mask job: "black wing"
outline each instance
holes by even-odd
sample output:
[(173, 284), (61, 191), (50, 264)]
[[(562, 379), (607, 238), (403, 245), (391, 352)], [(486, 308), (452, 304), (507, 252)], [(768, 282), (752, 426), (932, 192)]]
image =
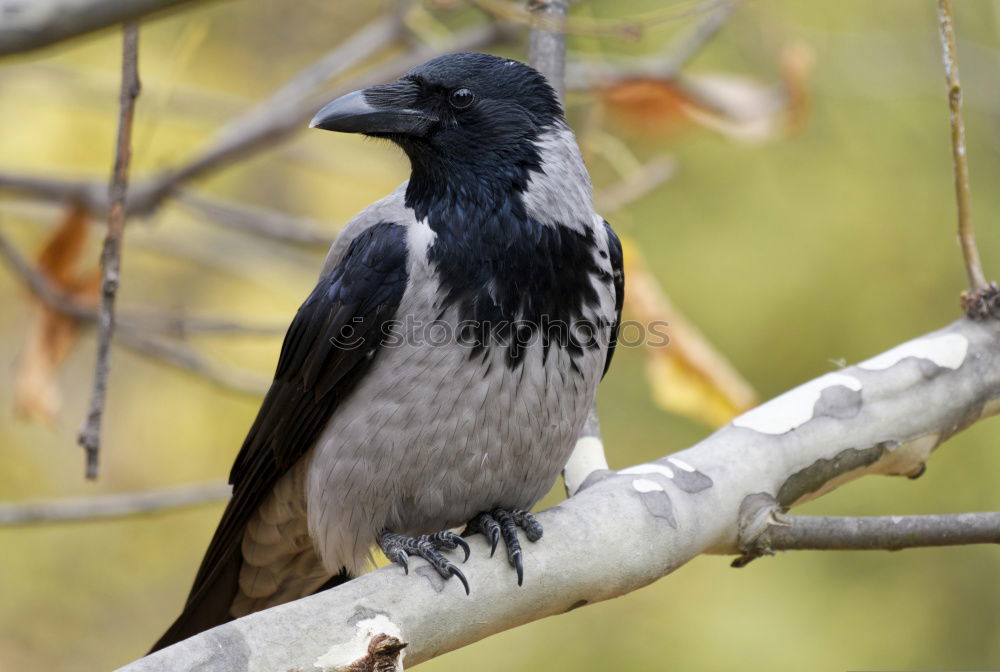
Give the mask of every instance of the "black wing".
[(621, 320), (621, 316), (624, 299), (624, 278), (623, 255), (622, 247), (619, 238), (606, 220), (604, 224), (608, 236), (609, 258), (612, 268), (612, 279), (616, 294), (615, 308), (616, 314), (615, 321), (612, 326), (611, 337), (607, 354), (603, 375), (607, 373), (616, 347)]
[(230, 473), (233, 494), (200, 567), (183, 613), (154, 647), (158, 649), (231, 619), (228, 612), (237, 591), (242, 556), (240, 549), (246, 523), (280, 477), (310, 449), (337, 406), (367, 370), (386, 333), (386, 323), (394, 317), (407, 283), (407, 250), (404, 227), (384, 221), (365, 230), (350, 245), (343, 259), (329, 275), (322, 279), (297, 312), (285, 337), (274, 379)]

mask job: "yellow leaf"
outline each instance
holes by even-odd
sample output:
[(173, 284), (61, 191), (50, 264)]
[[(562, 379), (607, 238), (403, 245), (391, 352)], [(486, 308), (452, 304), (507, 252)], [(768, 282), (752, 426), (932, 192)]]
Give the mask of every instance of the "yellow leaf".
[(672, 304), (654, 276), (648, 271), (635, 244), (623, 237), (626, 284), (625, 309), (631, 317), (647, 325), (656, 322), (666, 322), (669, 342), (657, 345), (647, 341), (647, 374), (655, 402), (664, 409), (714, 427), (720, 426), (758, 403), (756, 393), (732, 366)]

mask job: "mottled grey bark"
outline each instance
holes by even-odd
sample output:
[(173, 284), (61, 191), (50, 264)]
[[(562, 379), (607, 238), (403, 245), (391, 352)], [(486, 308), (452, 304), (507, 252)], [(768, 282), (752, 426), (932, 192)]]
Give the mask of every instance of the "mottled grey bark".
[(952, 434), (1000, 410), (1000, 323), (961, 321), (859, 364), (826, 374), (748, 412), (695, 446), (670, 456), (615, 472), (592, 473), (576, 496), (538, 515), (547, 532), (541, 542), (525, 545), (525, 583), (519, 590), (508, 563), (489, 557), (488, 546), (480, 537), (471, 538), (472, 556), (463, 568), (473, 587), (469, 598), (455, 582), (445, 583), (429, 566), (414, 562), (408, 577), (395, 565), (361, 577), (335, 589), (228, 623), (122, 668), (126, 672), (344, 670), (380, 642), (405, 641), (405, 664), (412, 665), (518, 625), (631, 592), (660, 578), (702, 553), (738, 554), (742, 508), (763, 494), (791, 507), (865, 474), (916, 474), (933, 449)]

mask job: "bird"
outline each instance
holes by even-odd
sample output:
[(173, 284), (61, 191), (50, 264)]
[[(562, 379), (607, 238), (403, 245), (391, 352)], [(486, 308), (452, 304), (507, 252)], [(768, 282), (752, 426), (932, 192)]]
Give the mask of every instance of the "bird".
[(339, 585), (369, 569), (374, 547), (406, 572), (414, 558), (422, 558), (446, 580), (455, 576), (469, 594), (469, 581), (447, 553), (459, 549), (469, 558), (468, 534), (482, 533), (495, 553), (501, 538), (519, 586), (524, 578), (519, 530), (533, 543), (544, 533), (531, 509), (552, 486), (569, 457), (615, 350), (624, 294), (622, 248), (617, 235), (593, 207), (591, 181), (555, 90), (541, 73), (522, 62), (482, 53), (454, 53), (436, 57), (395, 80), (342, 96), (323, 106), (311, 121), (312, 128), (363, 135), (396, 144), (409, 159), (411, 174), (402, 185), (352, 218), (332, 244), (315, 287), (298, 310), (284, 338), (274, 378), (231, 469), (232, 496), (204, 556), (182, 613), (153, 647), (154, 651), (233, 619)]

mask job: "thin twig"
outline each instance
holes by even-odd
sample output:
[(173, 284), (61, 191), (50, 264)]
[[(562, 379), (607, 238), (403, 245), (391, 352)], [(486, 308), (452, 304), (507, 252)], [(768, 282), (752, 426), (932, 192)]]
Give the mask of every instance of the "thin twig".
[(660, 79), (673, 80), (679, 77), (684, 67), (688, 65), (721, 30), (744, 0), (729, 0), (722, 2), (715, 0), (707, 0), (701, 4), (706, 14), (690, 30), (672, 44), (661, 54), (622, 64), (570, 63), (567, 69), (567, 87), (571, 90), (587, 90), (600, 86), (606, 86), (622, 81), (638, 78), (654, 77)]
[(402, 22), (398, 13), (393, 14), (376, 19), (316, 61), (307, 66), (265, 100), (243, 115), (225, 125), (201, 152), (178, 168), (165, 172), (144, 188), (142, 209), (152, 208), (178, 185), (239, 159), (302, 127), (322, 104), (314, 101), (316, 87), (356, 66), (377, 53), (400, 35)]
[[(305, 93), (295, 88), (296, 101), (277, 101), (273, 98), (265, 105), (226, 125), (216, 138), (192, 158), (175, 167), (166, 170), (148, 181), (134, 184), (130, 191), (128, 210), (129, 215), (149, 216), (182, 184), (192, 179), (204, 176), (274, 145), (301, 129), (321, 105), (338, 95), (396, 78), (406, 71), (444, 52), (479, 50), (505, 33), (505, 26), (491, 23), (471, 27), (457, 33), (450, 42), (439, 47), (418, 46), (365, 72), (358, 77), (327, 92)], [(94, 183), (6, 173), (0, 173), (0, 191), (9, 191), (51, 201), (80, 200), (89, 212), (100, 215), (107, 212), (109, 207), (106, 196)], [(354, 61), (351, 50), (363, 49), (363, 54), (373, 54), (372, 48), (387, 45), (391, 40), (372, 29), (367, 33), (375, 41), (362, 45), (352, 38), (320, 60), (329, 65), (336, 61), (331, 55), (337, 53)], [(302, 81), (315, 79), (317, 73), (313, 71)], [(315, 63), (307, 67), (304, 73), (314, 67)]]
[(568, 10), (569, 0), (529, 0), (528, 7), (537, 23), (531, 31), (529, 41), (529, 63), (546, 77), (559, 96), (560, 100), (564, 100), (565, 90), (565, 70), (566, 66), (565, 47), (565, 27)]
[(11, 502), (0, 504), (0, 526), (13, 526), (96, 521), (156, 513), (204, 505), (228, 500), (232, 488), (223, 482), (209, 482), (145, 491), (76, 498), (66, 498), (20, 502)]
[[(180, 337), (192, 334), (205, 334), (267, 336), (281, 335), (288, 327), (278, 324), (252, 324), (225, 318), (204, 318), (161, 311), (132, 311), (118, 310), (115, 319), (122, 327)], [(99, 311), (97, 307), (85, 304), (61, 289), (44, 273), (27, 262), (6, 236), (0, 233), (0, 255), (10, 267), (25, 283), (36, 298), (57, 311), (82, 322), (90, 323), (98, 321)]]
[(764, 555), (774, 555), (774, 551), (807, 550), (871, 550), (896, 551), (905, 549), (980, 544), (1000, 544), (1000, 512), (966, 513), (934, 515), (859, 517), (796, 516), (778, 513), (771, 513), (766, 525), (747, 540), (741, 535), (740, 546), (743, 554), (732, 562), (732, 566), (739, 568)]
[(694, 59), (720, 30), (725, 26), (729, 19), (744, 0), (727, 0), (722, 2), (704, 2), (703, 6), (711, 6), (706, 15), (685, 35), (673, 45), (663, 67), (664, 71), (674, 76), (680, 72), (684, 66)]
[(625, 19), (574, 19), (545, 12), (538, 12), (539, 7), (551, 4), (552, 0), (528, 0), (526, 9), (517, 3), (508, 2), (504, 0), (471, 0), (473, 4), (482, 11), (498, 19), (517, 25), (528, 26), (535, 30), (578, 36), (610, 37), (628, 40), (638, 40), (647, 29), (662, 24), (679, 20), (713, 10), (729, 0), (712, 0), (700, 3), (689, 2), (673, 3), (639, 14), (634, 14)]
[(45, 275), (26, 261), (10, 241), (0, 232), (0, 254), (7, 263), (25, 282), (34, 295), (40, 300), (51, 307), (66, 315), (82, 321), (92, 321), (96, 319), (97, 313), (95, 308), (83, 305), (72, 296), (61, 289)]
[(135, 103), (140, 91), (138, 72), (138, 24), (131, 22), (123, 26), (123, 58), (119, 121), (114, 170), (108, 196), (112, 204), (101, 259), (103, 273), (101, 304), (98, 326), (98, 345), (92, 397), (85, 423), (78, 436), (78, 442), (86, 450), (86, 474), (88, 479), (97, 479), (101, 428), (108, 378), (110, 346), (115, 324), (114, 315), (114, 303), (120, 279), (121, 261), (121, 249), (125, 220), (125, 204), (128, 186), (128, 174), (131, 155), (131, 137)]
[(117, 341), (122, 346), (139, 354), (195, 374), (223, 390), (253, 397), (261, 397), (267, 391), (271, 378), (241, 370), (221, 366), (186, 345), (151, 336), (139, 330), (121, 329)]
[(972, 223), (968, 166), (966, 154), (965, 132), (962, 110), (962, 93), (959, 74), (951, 0), (938, 0), (938, 18), (950, 113), (950, 121), (956, 196), (958, 211), (958, 234), (966, 269), (970, 292), (974, 294), (989, 287), (982, 269), (975, 240)]
[(175, 193), (177, 202), (198, 212), (206, 219), (221, 226), (254, 234), (266, 238), (309, 248), (319, 248), (326, 249), (332, 243), (333, 237), (323, 231), (323, 227), (320, 222), (264, 208), (231, 203), (209, 198), (186, 189)]
[(653, 191), (672, 178), (676, 171), (676, 163), (670, 156), (660, 155), (652, 158), (638, 169), (627, 175), (618, 182), (607, 187), (594, 194), (594, 201), (596, 209), (606, 216), (625, 207)]
[(786, 524), (772, 527), (768, 532), (771, 550), (900, 550), (908, 548), (946, 546), (991, 543), (1000, 544), (1000, 511), (938, 515), (858, 517), (781, 516)]

